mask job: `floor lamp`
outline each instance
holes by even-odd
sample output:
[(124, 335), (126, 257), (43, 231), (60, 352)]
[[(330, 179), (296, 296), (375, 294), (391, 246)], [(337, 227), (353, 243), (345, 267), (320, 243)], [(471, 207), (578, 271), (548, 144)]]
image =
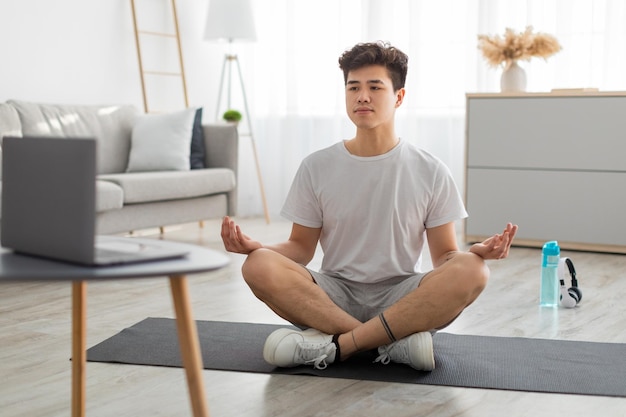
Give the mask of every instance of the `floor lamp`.
[[(250, 0), (210, 0), (204, 35), (204, 40), (228, 41), (230, 51), (235, 40), (242, 41), (256, 41), (256, 33)], [(266, 222), (270, 224), (270, 219), (260, 167), (258, 155), (253, 133), (250, 113), (242, 73), (237, 55), (229, 52), (224, 58), (221, 74), (216, 112), (216, 120), (219, 120), (222, 96), (225, 85), (225, 77), (228, 73), (227, 94), (227, 108), (231, 109), (232, 76), (233, 64), (236, 68), (243, 99), (245, 114), (254, 157)]]

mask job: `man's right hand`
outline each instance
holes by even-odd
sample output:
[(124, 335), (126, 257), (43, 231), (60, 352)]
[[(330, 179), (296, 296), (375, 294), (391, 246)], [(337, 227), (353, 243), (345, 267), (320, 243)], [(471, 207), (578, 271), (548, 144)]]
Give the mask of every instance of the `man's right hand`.
[(221, 237), (223, 241), (225, 249), (230, 252), (244, 254), (248, 254), (255, 250), (264, 247), (260, 242), (253, 240), (242, 232), (241, 229), (233, 220), (226, 216), (223, 220), (221, 230)]

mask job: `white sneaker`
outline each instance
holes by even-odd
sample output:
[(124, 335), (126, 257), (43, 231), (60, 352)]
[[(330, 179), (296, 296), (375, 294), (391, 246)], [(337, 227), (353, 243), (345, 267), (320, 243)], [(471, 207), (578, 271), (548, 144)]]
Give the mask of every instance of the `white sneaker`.
[(411, 335), (388, 345), (382, 346), (378, 348), (379, 355), (375, 361), (386, 365), (391, 361), (398, 363), (406, 364), (417, 370), (426, 371), (432, 371), (435, 367), (432, 337), (431, 333), (427, 332), (419, 332)]
[(269, 335), (264, 345), (263, 356), (266, 362), (279, 367), (294, 367), (300, 365), (312, 365), (318, 369), (323, 369), (335, 361), (336, 345), (332, 342), (333, 336), (325, 334), (315, 329), (308, 329), (304, 331), (300, 331), (291, 329), (278, 329)]

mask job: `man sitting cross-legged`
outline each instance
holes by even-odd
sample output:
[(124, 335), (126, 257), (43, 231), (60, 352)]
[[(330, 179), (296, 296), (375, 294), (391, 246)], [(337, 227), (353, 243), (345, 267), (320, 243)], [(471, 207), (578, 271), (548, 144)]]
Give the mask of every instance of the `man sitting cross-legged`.
[[(312, 154), (303, 161), (296, 175), (281, 214), (294, 223), (287, 242), (266, 246), (244, 234), (231, 218), (224, 218), (220, 233), (227, 251), (248, 255), (242, 269), (244, 278), (254, 294), (280, 316), (304, 330), (280, 329), (272, 333), (266, 341), (263, 354), (266, 361), (277, 366), (288, 367), (306, 364), (322, 369), (332, 363), (345, 360), (359, 351), (378, 349), (378, 361), (386, 364), (391, 361), (407, 364), (418, 370), (432, 370), (435, 366), (431, 333), (449, 324), (478, 297), (487, 283), (489, 272), (484, 260), (506, 258), (518, 226), (508, 223), (502, 232), (470, 247), (468, 252), (459, 251), (454, 222), (467, 216), (459, 193), (448, 169), (439, 159), (399, 138), (394, 129), (395, 112), (404, 100), (408, 57), (398, 49), (383, 43), (357, 44), (341, 55), (339, 63), (344, 75), (346, 110), (357, 131), (354, 137)], [(428, 272), (419, 272), (421, 253), (426, 240), (429, 247), (434, 269)], [(321, 271), (306, 269), (314, 254), (319, 240), (324, 254)]]

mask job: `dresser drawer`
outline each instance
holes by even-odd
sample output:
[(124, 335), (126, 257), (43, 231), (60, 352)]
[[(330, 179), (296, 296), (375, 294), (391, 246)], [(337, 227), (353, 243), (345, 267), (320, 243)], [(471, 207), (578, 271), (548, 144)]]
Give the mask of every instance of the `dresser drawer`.
[[(501, 231), (508, 221), (518, 224), (519, 230), (516, 239), (517, 243), (537, 246), (547, 240), (558, 240), (564, 248), (583, 249), (593, 245), (623, 246), (626, 251), (626, 191), (626, 173), (582, 172), (567, 172), (532, 170), (496, 169), (478, 169), (470, 168), (467, 172), (467, 209), (470, 215), (465, 224), (466, 240), (477, 241)], [(605, 248), (611, 252), (616, 248)]]
[(503, 167), (578, 170), (626, 171), (626, 96), (589, 97), (585, 96), (563, 97), (543, 97), (522, 96), (495, 98), (467, 98), (467, 133), (468, 137), (467, 162), (469, 167)]

